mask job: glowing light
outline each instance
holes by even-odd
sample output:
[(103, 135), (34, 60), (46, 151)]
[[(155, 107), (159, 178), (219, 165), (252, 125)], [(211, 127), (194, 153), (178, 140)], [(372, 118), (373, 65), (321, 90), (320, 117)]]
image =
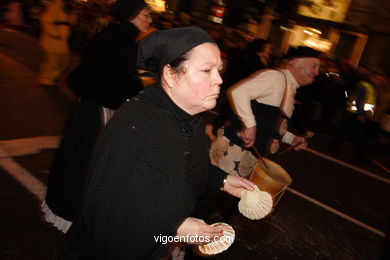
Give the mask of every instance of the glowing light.
[(304, 33), (311, 35), (314, 35), (314, 33), (307, 30), (304, 30)]
[(306, 39), (307, 40), (302, 41), (302, 44), (322, 52), (326, 52), (329, 51), (332, 45), (332, 43), (328, 40), (321, 38), (315, 37), (311, 37), (311, 36)]
[(317, 34), (321, 35), (323, 33), (321, 31), (314, 28), (311, 28), (312, 31)]
[(166, 8), (165, 9), (166, 4), (165, 6), (165, 1), (161, 0), (145, 0), (145, 1), (153, 11), (158, 12), (165, 12)]
[(210, 20), (216, 23), (222, 24), (223, 18), (218, 17), (210, 15), (209, 18)]
[(301, 1), (305, 4), (301, 4), (298, 8), (298, 13), (305, 16), (312, 17), (320, 19), (329, 20), (339, 22), (343, 22), (345, 18), (349, 5), (351, 0), (333, 0), (329, 1), (319, 0), (312, 0), (308, 1)]
[[(375, 108), (375, 106), (376, 105), (372, 104), (365, 103), (363, 109), (365, 111), (369, 111), (373, 113)], [(357, 111), (356, 103), (355, 100), (352, 103), (352, 107), (350, 108), (354, 111)]]
[(314, 28), (307, 28), (309, 29), (305, 29), (303, 32), (310, 35), (321, 35), (322, 33), (321, 31)]
[(284, 26), (280, 26), (280, 29), (284, 31), (295, 32), (293, 29), (288, 28)]

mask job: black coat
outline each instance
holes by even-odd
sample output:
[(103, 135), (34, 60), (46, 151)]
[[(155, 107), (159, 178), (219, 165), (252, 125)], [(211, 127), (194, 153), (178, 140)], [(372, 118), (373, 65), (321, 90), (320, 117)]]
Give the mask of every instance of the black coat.
[(77, 101), (69, 117), (62, 142), (51, 168), (48, 189), (46, 196), (46, 203), (55, 214), (69, 221), (73, 221), (75, 215), (79, 208), (81, 192), (85, 177), (85, 171), (95, 142), (102, 124), (101, 119), (101, 105), (114, 109), (118, 107), (128, 98), (137, 94), (142, 89), (139, 80), (135, 78), (136, 70), (136, 57), (135, 53), (137, 48), (136, 39), (139, 31), (132, 23), (113, 23), (96, 35), (79, 67), (69, 77), (70, 87), (82, 98)]
[(85, 178), (88, 162), (101, 128), (101, 122), (100, 107), (87, 99), (79, 99), (73, 107), (69, 116), (64, 132), (62, 141), (51, 166), (49, 178), (45, 200), (51, 211), (56, 215), (68, 221), (72, 221), (79, 209), (82, 189)]
[(89, 99), (98, 105), (114, 109), (118, 108), (126, 99), (135, 95), (142, 89), (142, 85), (140, 81), (136, 76), (136, 64), (137, 46), (136, 39), (140, 31), (130, 22), (110, 23), (109, 26), (97, 34), (87, 48), (81, 63), (70, 75), (68, 79), (70, 88), (80, 97)]
[(100, 137), (91, 165), (89, 181), (85, 191), (80, 214), (68, 232), (64, 249), (59, 259), (154, 259), (165, 254), (167, 247), (155, 241), (153, 237), (161, 235), (174, 235), (178, 227), (186, 217), (196, 216), (197, 209), (209, 195), (211, 191), (218, 191), (226, 174), (210, 164), (207, 148), (207, 141), (204, 131), (204, 121), (199, 115), (191, 116), (176, 106), (165, 93), (159, 85), (149, 86), (141, 95), (135, 97), (121, 107), (110, 121)]

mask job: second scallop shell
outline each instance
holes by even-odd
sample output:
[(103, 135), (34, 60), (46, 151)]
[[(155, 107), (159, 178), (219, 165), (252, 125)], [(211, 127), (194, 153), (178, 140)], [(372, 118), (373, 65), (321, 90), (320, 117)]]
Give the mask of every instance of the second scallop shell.
[(208, 255), (213, 255), (218, 254), (228, 249), (234, 241), (235, 236), (235, 232), (233, 228), (229, 225), (225, 223), (220, 222), (210, 225), (213, 226), (217, 226), (223, 229), (223, 236), (218, 238), (218, 240), (212, 241), (206, 244), (200, 245), (198, 247), (199, 251), (203, 254)]
[(241, 213), (246, 217), (252, 220), (257, 220), (263, 218), (270, 213), (271, 209), (272, 209), (273, 203), (272, 197), (269, 193), (261, 191), (259, 189), (256, 185), (254, 191), (244, 190), (241, 195), (241, 199), (238, 204), (238, 208)]

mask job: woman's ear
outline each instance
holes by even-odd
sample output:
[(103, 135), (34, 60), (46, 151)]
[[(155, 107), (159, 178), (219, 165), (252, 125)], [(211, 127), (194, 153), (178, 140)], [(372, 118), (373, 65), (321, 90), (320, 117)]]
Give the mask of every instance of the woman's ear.
[(162, 76), (163, 82), (165, 82), (167, 86), (167, 87), (171, 88), (174, 85), (175, 81), (175, 77), (176, 75), (174, 71), (170, 65), (168, 64), (163, 67)]

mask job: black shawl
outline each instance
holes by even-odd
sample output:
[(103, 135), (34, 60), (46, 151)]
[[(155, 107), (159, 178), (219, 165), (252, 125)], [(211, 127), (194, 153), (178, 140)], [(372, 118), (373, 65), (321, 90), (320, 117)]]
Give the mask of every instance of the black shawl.
[(204, 131), (204, 121), (199, 115), (191, 116), (176, 106), (159, 86), (150, 86), (140, 95), (135, 97), (121, 107), (104, 130), (97, 144), (97, 148), (93, 157), (88, 182), (81, 207), (81, 214), (75, 221), (67, 235), (65, 250), (59, 259), (69, 259), (70, 255), (79, 259), (154, 259), (165, 254), (167, 246), (154, 241), (154, 237), (160, 235), (175, 235), (176, 230), (185, 218), (196, 215), (197, 208), (212, 190), (217, 191), (226, 174), (210, 164), (207, 148), (207, 141)]

